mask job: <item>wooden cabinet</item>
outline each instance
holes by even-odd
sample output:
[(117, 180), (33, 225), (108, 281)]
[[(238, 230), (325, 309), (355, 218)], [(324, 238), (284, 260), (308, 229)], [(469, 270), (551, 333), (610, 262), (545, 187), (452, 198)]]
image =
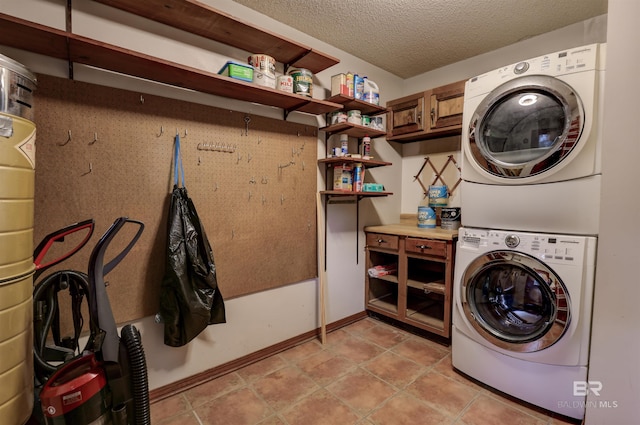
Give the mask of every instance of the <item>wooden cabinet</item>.
[(417, 93), (387, 102), (387, 141), (409, 142), (450, 135), (461, 134), (465, 81), (460, 81), (448, 85)]
[[(406, 226), (398, 232), (388, 226), (370, 226), (366, 228), (366, 253), (365, 304), (367, 310), (425, 330), (444, 338), (450, 339), (453, 276), (455, 249), (457, 232), (438, 229), (431, 233)], [(369, 270), (377, 266), (391, 267), (397, 271), (387, 275), (372, 276)]]

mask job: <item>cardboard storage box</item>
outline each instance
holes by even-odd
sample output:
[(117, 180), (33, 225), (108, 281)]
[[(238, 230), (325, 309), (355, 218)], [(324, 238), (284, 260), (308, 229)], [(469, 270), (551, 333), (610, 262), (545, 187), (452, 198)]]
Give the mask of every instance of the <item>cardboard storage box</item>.
[(353, 190), (352, 169), (351, 165), (347, 164), (342, 164), (340, 165), (336, 165), (333, 170), (334, 175), (334, 179), (333, 190), (351, 191)]
[(342, 73), (331, 77), (331, 96), (341, 95), (348, 96), (349, 94), (349, 89), (347, 81), (347, 76)]

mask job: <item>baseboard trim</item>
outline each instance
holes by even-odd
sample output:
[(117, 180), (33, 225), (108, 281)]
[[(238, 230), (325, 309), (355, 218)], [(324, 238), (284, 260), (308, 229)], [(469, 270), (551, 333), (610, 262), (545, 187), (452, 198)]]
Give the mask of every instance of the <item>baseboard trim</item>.
[[(153, 390), (149, 392), (150, 403), (155, 403), (219, 377), (293, 347), (309, 340), (320, 337), (320, 329), (318, 328), (257, 351), (192, 376)], [(327, 325), (327, 332), (331, 332), (367, 317), (367, 313), (363, 311)]]

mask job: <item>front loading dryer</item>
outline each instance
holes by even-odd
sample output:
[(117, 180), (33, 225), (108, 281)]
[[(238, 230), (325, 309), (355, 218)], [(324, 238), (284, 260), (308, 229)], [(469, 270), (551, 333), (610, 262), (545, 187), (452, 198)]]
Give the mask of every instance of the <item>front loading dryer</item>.
[(466, 84), (463, 113), (461, 206), (464, 212), (463, 226), (547, 232), (598, 235), (601, 170), (603, 81), (606, 44), (594, 44), (550, 54), (506, 66), (468, 80)]
[(596, 237), (517, 232), (468, 228), (460, 228), (454, 276), (452, 326), (452, 363), (455, 368), (469, 376), (505, 393), (548, 410), (575, 418), (584, 417), (586, 398), (575, 391), (587, 378), (596, 249)]

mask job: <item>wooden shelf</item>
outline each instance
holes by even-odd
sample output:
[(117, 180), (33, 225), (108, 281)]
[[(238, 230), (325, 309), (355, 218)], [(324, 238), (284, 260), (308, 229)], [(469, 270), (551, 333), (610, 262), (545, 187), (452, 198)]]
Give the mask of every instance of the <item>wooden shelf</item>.
[(396, 275), (388, 274), (390, 275), (374, 276), (376, 277), (370, 276), (370, 279), (377, 279), (382, 280), (393, 283), (397, 284), (398, 282), (398, 276)]
[(431, 316), (420, 311), (412, 310), (407, 308), (407, 319), (414, 321), (414, 325), (422, 328), (429, 327), (433, 327), (437, 332), (436, 333), (442, 336), (444, 328), (444, 321), (438, 318)]
[(398, 312), (397, 301), (397, 295), (393, 294), (388, 294), (378, 298), (369, 300), (368, 305), (370, 307), (374, 307), (378, 309), (382, 310), (382, 312), (391, 312), (395, 314), (399, 313)]
[(350, 191), (330, 190), (325, 191), (320, 191), (320, 195), (337, 196), (347, 196), (368, 197), (381, 197), (393, 195), (393, 192), (360, 192)]
[(427, 292), (432, 292), (441, 294), (445, 294), (445, 285), (442, 281), (438, 282), (429, 282), (427, 283), (411, 279), (407, 279), (407, 286)]
[(192, 0), (94, 0), (100, 3), (114, 7), (173, 27), (253, 53), (259, 53), (271, 56), (277, 61), (290, 66), (307, 69), (314, 73), (319, 72), (338, 63), (338, 59), (320, 52), (309, 47), (243, 21), (200, 2)]
[(373, 116), (378, 115), (387, 111), (388, 110), (384, 107), (360, 100), (354, 98), (354, 97), (342, 95), (336, 95), (326, 100), (344, 105), (344, 109), (349, 110), (360, 110), (362, 115), (368, 115)]
[(319, 129), (320, 131), (324, 131), (328, 134), (343, 133), (348, 135), (352, 137), (361, 138), (368, 135), (369, 137), (374, 138), (383, 136), (387, 135), (385, 131), (376, 130), (369, 127), (364, 126), (356, 124), (348, 123), (340, 123), (327, 126)]
[(369, 159), (346, 157), (331, 157), (329, 158), (318, 159), (318, 163), (322, 163), (326, 164), (330, 166), (337, 164), (352, 163), (362, 163), (365, 168), (373, 168), (383, 166), (389, 166), (393, 163), (373, 159)]
[(9, 46), (73, 62), (92, 66), (120, 73), (219, 96), (281, 108), (288, 112), (295, 111), (317, 115), (341, 109), (342, 105), (322, 100), (314, 99), (261, 86), (197, 69), (84, 37), (0, 13), (0, 43)]

